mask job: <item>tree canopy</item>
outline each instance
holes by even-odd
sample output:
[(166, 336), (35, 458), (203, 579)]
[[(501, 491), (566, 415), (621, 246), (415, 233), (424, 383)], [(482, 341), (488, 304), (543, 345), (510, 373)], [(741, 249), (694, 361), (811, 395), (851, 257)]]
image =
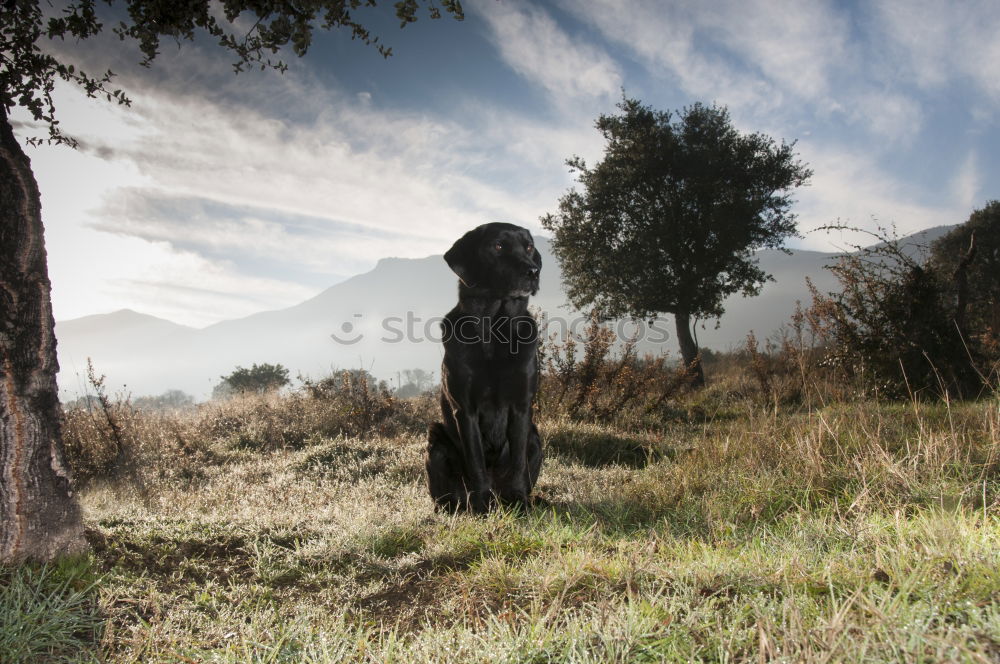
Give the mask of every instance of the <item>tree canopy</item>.
[(253, 393), (264, 393), (279, 389), (290, 383), (288, 376), (289, 370), (280, 364), (275, 365), (264, 363), (259, 365), (255, 363), (249, 369), (239, 366), (227, 376), (221, 376), (222, 382), (213, 389), (213, 396), (217, 398), (228, 396), (232, 394)]
[(619, 114), (601, 115), (595, 124), (606, 140), (604, 158), (591, 169), (579, 156), (567, 160), (583, 188), (570, 190), (559, 200), (559, 212), (542, 217), (541, 224), (553, 234), (553, 251), (561, 262), (570, 301), (579, 308), (593, 307), (602, 317), (651, 317), (660, 313), (674, 313), (684, 363), (696, 363), (697, 349), (690, 332), (690, 317), (719, 317), (724, 313), (722, 300), (733, 293), (756, 296), (769, 276), (761, 270), (753, 252), (762, 248), (778, 248), (797, 231), (790, 190), (806, 183), (812, 172), (796, 159), (792, 144), (780, 143), (761, 133), (740, 133), (732, 124), (727, 108), (697, 103), (676, 113), (657, 111), (634, 99), (625, 98), (618, 104)]

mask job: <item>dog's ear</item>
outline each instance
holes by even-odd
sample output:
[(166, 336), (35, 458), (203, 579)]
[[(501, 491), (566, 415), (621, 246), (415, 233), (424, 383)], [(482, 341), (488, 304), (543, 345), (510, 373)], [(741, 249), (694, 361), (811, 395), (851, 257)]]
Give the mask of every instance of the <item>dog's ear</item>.
[(535, 263), (537, 268), (541, 269), (542, 265), (542, 257), (540, 252), (532, 237), (532, 244), (533, 248), (532, 257)]
[(469, 231), (453, 244), (451, 248), (444, 254), (444, 258), (449, 266), (466, 286), (475, 287), (478, 280), (478, 268), (479, 259), (477, 255), (482, 234), (482, 229), (480, 227)]

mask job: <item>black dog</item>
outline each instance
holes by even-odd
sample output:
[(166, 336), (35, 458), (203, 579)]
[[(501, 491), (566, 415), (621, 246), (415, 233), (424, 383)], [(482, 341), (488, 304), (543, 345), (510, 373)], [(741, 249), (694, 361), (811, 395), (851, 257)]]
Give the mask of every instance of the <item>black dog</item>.
[(469, 509), (477, 513), (487, 512), (499, 501), (506, 505), (526, 507), (541, 466), (542, 452), (538, 431), (531, 419), (533, 401), (539, 382), (536, 321), (527, 311), (528, 296), (537, 293), (541, 260), (526, 229), (507, 223), (489, 223), (467, 232), (443, 257), (459, 278), (459, 304), (447, 314), (442, 325), (444, 349), (441, 403), (444, 422), (431, 424), (426, 465), (430, 492), (438, 507), (453, 511)]

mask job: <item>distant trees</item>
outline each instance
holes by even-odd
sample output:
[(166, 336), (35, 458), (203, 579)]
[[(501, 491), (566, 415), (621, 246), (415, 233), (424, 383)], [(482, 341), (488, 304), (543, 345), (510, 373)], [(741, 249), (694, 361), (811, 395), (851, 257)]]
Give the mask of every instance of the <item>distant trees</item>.
[(402, 371), (402, 379), (405, 381), (396, 389), (396, 396), (403, 398), (407, 398), (419, 395), (433, 386), (434, 377), (434, 373), (418, 368), (408, 369)]
[(160, 411), (181, 410), (193, 407), (195, 403), (194, 397), (180, 390), (172, 389), (155, 396), (143, 396), (132, 399), (132, 403), (137, 409), (149, 411)]
[(705, 381), (692, 332), (692, 317), (721, 317), (723, 299), (730, 294), (756, 295), (770, 276), (761, 270), (752, 252), (761, 248), (779, 248), (796, 230), (790, 191), (808, 181), (812, 172), (796, 159), (792, 144), (778, 144), (761, 133), (745, 134), (734, 129), (726, 108), (696, 104), (677, 113), (656, 111), (634, 99), (623, 98), (618, 115), (601, 115), (595, 124), (606, 140), (604, 158), (591, 169), (577, 156), (566, 162), (576, 172), (583, 191), (571, 190), (559, 200), (559, 212), (542, 217), (541, 224), (553, 234), (552, 249), (561, 263), (570, 301), (579, 308), (592, 307), (603, 317), (652, 317), (660, 313), (674, 314), (682, 359), (693, 371), (695, 385)]
[(314, 398), (326, 398), (332, 394), (344, 391), (357, 392), (379, 391), (388, 394), (392, 391), (386, 381), (376, 379), (371, 373), (364, 369), (337, 369), (332, 371), (330, 375), (318, 380), (303, 377), (299, 377), (304, 389)]
[(227, 376), (221, 376), (222, 380), (213, 390), (213, 398), (226, 398), (235, 394), (255, 393), (260, 394), (276, 390), (289, 384), (288, 369), (280, 364), (275, 365), (264, 363), (259, 365), (255, 363), (249, 369), (239, 366)]
[[(172, 389), (166, 391), (159, 395), (142, 396), (129, 399), (130, 405), (139, 410), (148, 411), (159, 411), (180, 410), (193, 407), (195, 403), (194, 397), (180, 390)], [(100, 400), (96, 395), (88, 394), (62, 404), (65, 409), (76, 408), (89, 411), (100, 407)]]

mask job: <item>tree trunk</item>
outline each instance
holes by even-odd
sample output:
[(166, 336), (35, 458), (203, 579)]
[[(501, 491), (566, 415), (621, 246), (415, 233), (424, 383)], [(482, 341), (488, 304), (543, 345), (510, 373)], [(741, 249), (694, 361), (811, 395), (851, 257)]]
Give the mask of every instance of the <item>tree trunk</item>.
[(17, 142), (5, 113), (0, 107), (0, 562), (7, 563), (29, 559), (44, 560), (86, 549), (80, 510), (72, 493), (70, 475), (63, 458), (60, 431), (60, 409), (56, 381), (57, 363), (52, 310), (38, 188), (28, 159)]
[(691, 333), (690, 316), (688, 312), (679, 312), (674, 314), (677, 335), (683, 362), (692, 374), (692, 385), (696, 387), (702, 387), (705, 382), (703, 370), (701, 364), (698, 346), (695, 342)]

